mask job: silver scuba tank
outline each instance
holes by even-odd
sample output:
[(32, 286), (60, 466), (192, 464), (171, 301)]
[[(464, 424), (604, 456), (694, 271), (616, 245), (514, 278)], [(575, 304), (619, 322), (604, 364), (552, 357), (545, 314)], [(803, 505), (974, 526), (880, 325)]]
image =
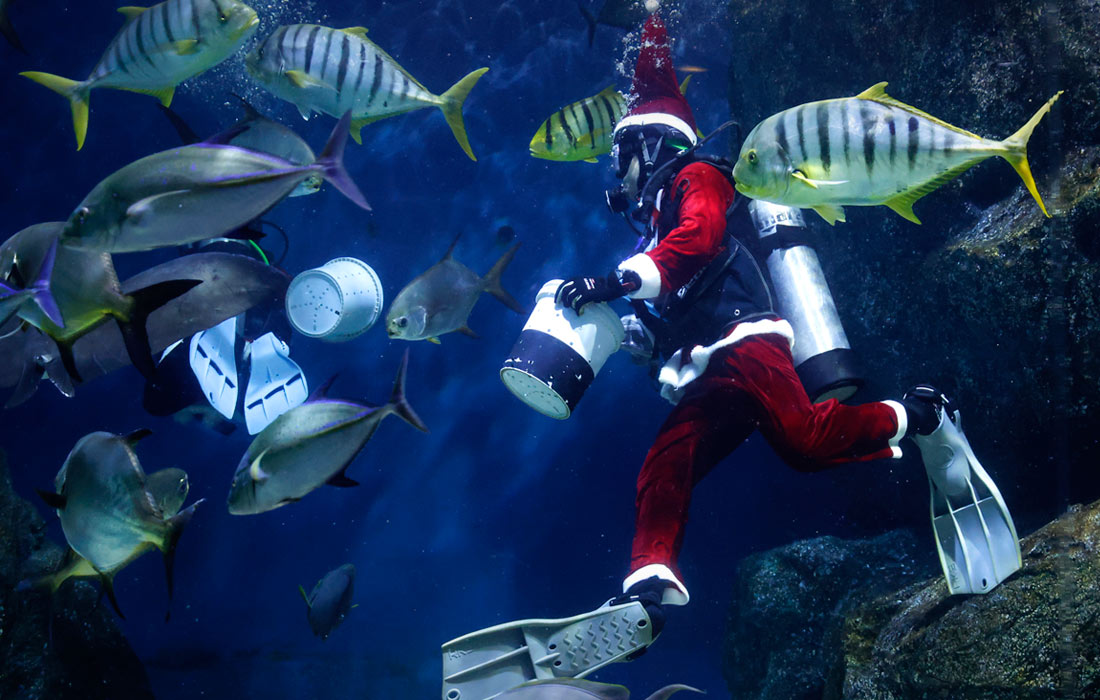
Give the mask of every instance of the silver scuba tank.
[(807, 239), (805, 221), (799, 209), (753, 199), (749, 204), (749, 211), (764, 250), (775, 296), (775, 310), (792, 325), (794, 332), (793, 358), (796, 370), (811, 400), (817, 403), (832, 398), (843, 401), (855, 393), (863, 383), (857, 360), (844, 331), (816, 252)]

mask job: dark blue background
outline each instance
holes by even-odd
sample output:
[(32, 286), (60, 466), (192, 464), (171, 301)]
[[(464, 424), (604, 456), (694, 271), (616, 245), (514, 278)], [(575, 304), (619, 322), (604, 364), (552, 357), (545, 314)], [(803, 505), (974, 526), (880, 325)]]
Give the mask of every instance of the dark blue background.
[[(384, 401), (402, 352), (411, 347), (408, 398), (432, 431), (423, 436), (396, 420), (387, 422), (349, 471), (363, 486), (348, 490), (323, 488), (297, 504), (259, 516), (230, 517), (224, 505), (232, 473), (249, 440), (242, 430), (229, 437), (143, 414), (140, 376), (130, 368), (80, 388), (70, 401), (45, 384), (32, 402), (2, 416), (0, 439), (20, 494), (48, 487), (72, 445), (88, 431), (155, 430), (138, 448), (147, 472), (173, 465), (189, 471), (193, 497), (207, 498), (179, 545), (172, 622), (162, 622), (166, 596), (160, 560), (147, 555), (117, 576), (116, 590), (127, 619), (119, 623), (147, 666), (159, 698), (439, 697), (441, 642), (475, 629), (515, 618), (567, 616), (592, 609), (617, 592), (628, 563), (636, 470), (669, 406), (652, 391), (646, 375), (623, 355), (613, 356), (570, 421), (554, 422), (522, 406), (499, 382), (496, 372), (525, 320), (490, 298), (478, 304), (468, 324), (483, 337), (444, 336), (442, 346), (388, 340), (380, 324), (353, 342), (336, 345), (295, 336), (292, 353), (315, 386), (339, 370), (333, 395)], [(260, 38), (282, 23), (312, 21), (339, 27), (364, 24), (371, 37), (432, 91), (441, 92), (475, 67), (491, 66), (466, 103), (466, 125), (478, 163), (465, 158), (437, 110), (423, 110), (365, 127), (363, 146), (348, 145), (347, 166), (375, 209), (368, 216), (327, 186), (319, 195), (285, 201), (269, 217), (290, 231), (292, 247), (285, 267), (293, 274), (343, 255), (359, 256), (379, 272), (388, 298), (440, 257), (458, 233), (457, 258), (482, 274), (503, 251), (496, 229), (512, 225), (523, 244), (503, 284), (526, 304), (546, 279), (580, 273), (603, 274), (630, 251), (634, 239), (603, 207), (602, 190), (614, 184), (606, 164), (555, 163), (529, 158), (526, 145), (541, 121), (559, 107), (614, 83), (625, 91), (633, 59), (622, 31), (601, 26), (591, 49), (574, 0), (530, 1), (367, 2), (262, 0)], [(745, 554), (822, 533), (855, 537), (906, 524), (920, 528), (933, 555), (923, 471), (913, 458), (810, 475), (789, 471), (756, 436), (697, 491), (682, 566), (694, 602), (671, 613), (666, 633), (643, 660), (609, 668), (597, 678), (626, 683), (641, 698), (663, 683), (685, 682), (726, 697), (721, 669), (725, 622), (736, 564)], [(41, 221), (65, 219), (94, 183), (132, 160), (179, 144), (151, 98), (118, 91), (94, 90), (87, 145), (75, 153), (69, 108), (61, 98), (15, 74), (20, 70), (42, 70), (73, 78), (86, 76), (122, 21), (106, 0), (24, 2), (11, 11), (31, 58), (0, 45), (3, 237)], [(727, 58), (735, 43), (722, 2), (695, 0), (670, 19), (677, 63), (703, 66), (688, 93), (705, 133), (727, 119)], [(305, 124), (293, 109), (249, 81), (239, 55), (179, 88), (173, 106), (200, 134), (216, 132), (240, 116), (229, 92), (244, 94), (262, 111), (297, 129), (319, 151), (335, 121), (323, 116)], [(310, 635), (298, 589), (347, 561), (357, 565), (356, 610), (325, 644)], [(122, 278), (170, 256), (170, 252), (115, 256)], [(41, 506), (55, 541), (63, 541), (55, 517)], [(723, 154), (730, 147), (724, 137), (710, 150)]]

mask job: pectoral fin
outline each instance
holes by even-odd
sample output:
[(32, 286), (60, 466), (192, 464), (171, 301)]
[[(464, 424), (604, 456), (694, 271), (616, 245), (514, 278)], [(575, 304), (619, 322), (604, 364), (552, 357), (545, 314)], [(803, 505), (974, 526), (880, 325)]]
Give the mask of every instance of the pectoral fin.
[(192, 55), (198, 52), (199, 48), (199, 41), (194, 39), (183, 39), (185, 40), (174, 41), (171, 45), (176, 54), (181, 56)]
[(249, 475), (253, 481), (261, 483), (267, 480), (269, 476), (262, 468), (261, 463), (262, 459), (266, 453), (266, 450), (253, 461), (249, 468)]
[(434, 337), (430, 337), (426, 338), (428, 341), (438, 345), (442, 344), (439, 338), (432, 336)]
[(593, 163), (597, 163), (598, 159), (595, 157), (589, 157), (591, 158), (587, 158), (583, 159), (585, 163), (586, 162)]
[(814, 180), (807, 177), (802, 171), (798, 170), (794, 170), (791, 174), (792, 177), (802, 182), (815, 189), (819, 188), (818, 187)]
[(156, 215), (158, 208), (166, 209), (170, 208), (175, 209), (179, 203), (178, 198), (188, 194), (192, 191), (184, 189), (165, 192), (141, 199), (128, 207), (126, 214), (126, 218), (134, 220), (150, 215)]
[(834, 186), (846, 184), (850, 181), (846, 180), (825, 180), (810, 178), (802, 170), (794, 170), (791, 176), (814, 189), (818, 189), (823, 186)]
[(287, 78), (298, 88), (318, 87), (319, 88), (331, 88), (328, 84), (323, 81), (316, 78), (301, 70), (289, 70), (284, 73)]
[(811, 208), (816, 212), (830, 225), (834, 225), (838, 221), (845, 222), (846, 218), (842, 207), (833, 205), (820, 205)]

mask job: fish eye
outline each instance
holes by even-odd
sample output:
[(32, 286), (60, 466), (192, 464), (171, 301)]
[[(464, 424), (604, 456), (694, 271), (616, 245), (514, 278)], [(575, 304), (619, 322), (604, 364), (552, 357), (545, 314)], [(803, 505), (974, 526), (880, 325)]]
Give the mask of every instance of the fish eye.
[(228, 21), (228, 17), (223, 13), (219, 13), (219, 22), (224, 23)]
[(86, 207), (80, 207), (76, 212), (76, 219), (78, 224), (83, 224), (86, 220), (90, 213), (90, 208)]
[(748, 151), (746, 155), (747, 161), (751, 164), (755, 164), (757, 160), (757, 154), (755, 149)]
[(407, 327), (408, 323), (408, 318), (406, 317), (401, 317), (397, 322), (398, 327), (403, 328)]

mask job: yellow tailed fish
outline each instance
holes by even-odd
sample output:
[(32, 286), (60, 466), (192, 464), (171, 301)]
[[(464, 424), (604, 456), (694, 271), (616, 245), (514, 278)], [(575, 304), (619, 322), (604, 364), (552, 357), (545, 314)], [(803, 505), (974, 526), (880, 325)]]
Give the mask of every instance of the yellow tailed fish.
[(90, 90), (99, 87), (113, 88), (156, 96), (167, 108), (178, 84), (220, 63), (237, 50), (254, 32), (259, 22), (256, 11), (238, 0), (167, 0), (149, 8), (123, 7), (118, 10), (126, 17), (126, 23), (110, 43), (89, 77), (84, 81), (76, 81), (41, 72), (24, 72), (19, 74), (51, 89), (70, 100), (78, 151), (84, 145), (88, 123)]
[(472, 160), (476, 160), (468, 141), (461, 110), (470, 91), (488, 68), (481, 68), (470, 73), (441, 95), (432, 93), (413, 77), (382, 49), (367, 38), (365, 29), (361, 27), (338, 29), (312, 24), (283, 25), (246, 56), (246, 69), (265, 89), (297, 106), (306, 120), (315, 111), (338, 116), (348, 111), (352, 113), (351, 134), (356, 143), (361, 143), (360, 131), (363, 126), (377, 120), (427, 107), (440, 107), (458, 143)]
[(626, 112), (626, 99), (613, 86), (609, 86), (597, 94), (570, 104), (560, 109), (542, 123), (530, 141), (529, 150), (533, 157), (557, 161), (578, 161), (597, 162), (597, 157), (609, 153), (612, 145), (612, 136), (615, 125)]
[(887, 96), (884, 81), (853, 97), (810, 102), (778, 113), (757, 124), (745, 141), (734, 169), (737, 190), (746, 196), (788, 206), (815, 209), (829, 224), (845, 220), (843, 206), (887, 206), (910, 222), (920, 223), (912, 208), (915, 202), (985, 159), (999, 155), (1013, 166), (1045, 215), (1049, 216), (1039, 194), (1027, 160), (1026, 147), (1033, 130), (1063, 92), (1055, 94), (1013, 135), (1001, 141), (982, 138)]

